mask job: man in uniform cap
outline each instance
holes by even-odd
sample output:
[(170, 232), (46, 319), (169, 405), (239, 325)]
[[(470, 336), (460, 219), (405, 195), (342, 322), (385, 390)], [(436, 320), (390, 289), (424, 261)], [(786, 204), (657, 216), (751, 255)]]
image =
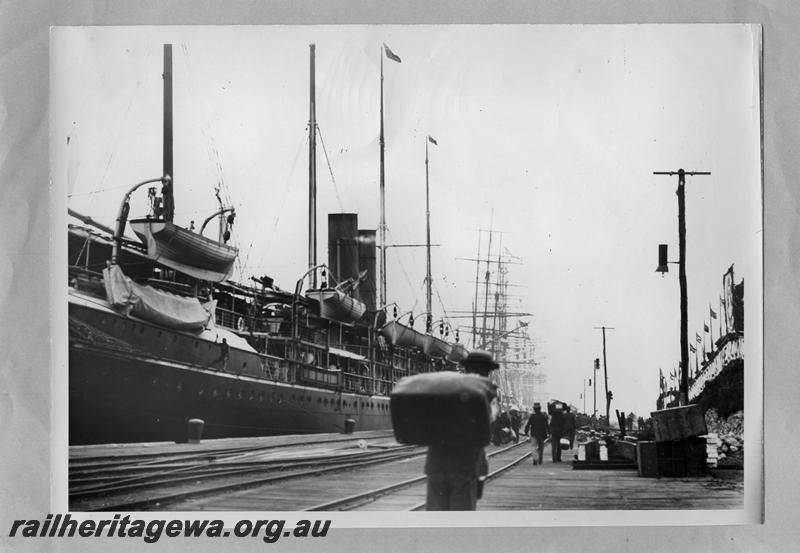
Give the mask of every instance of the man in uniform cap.
[[(488, 464), (484, 448), (480, 446), (439, 444), (429, 446), (425, 466), (427, 481), (426, 510), (475, 510), (477, 501), (482, 495), (483, 483), (488, 472)], [(499, 366), (489, 352), (474, 349), (461, 363), (466, 373), (486, 377)]]

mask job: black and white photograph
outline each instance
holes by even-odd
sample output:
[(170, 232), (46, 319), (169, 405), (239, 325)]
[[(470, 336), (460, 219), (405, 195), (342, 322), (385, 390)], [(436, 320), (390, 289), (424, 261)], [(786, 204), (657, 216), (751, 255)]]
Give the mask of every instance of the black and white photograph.
[(670, 510), (688, 524), (707, 520), (695, 510), (729, 523), (750, 522), (761, 513), (762, 335), (761, 31), (758, 25), (631, 25), (68, 27), (53, 29), (51, 52), (51, 175), (54, 193), (66, 195), (68, 359), (55, 393), (65, 414), (68, 509), (72, 511), (361, 511), (373, 513), (428, 511), (433, 520), (453, 521), (445, 511), (512, 511), (510, 521), (636, 511), (631, 519), (645, 524), (651, 511)]
[(0, 342), (0, 549), (12, 551), (397, 551), (789, 552), (798, 539), (795, 466), (800, 307), (800, 163), (794, 153), (800, 130), (797, 9), (786, 1), (644, 2), (366, 2), (362, 1), (118, 2), (34, 0), (0, 6)]

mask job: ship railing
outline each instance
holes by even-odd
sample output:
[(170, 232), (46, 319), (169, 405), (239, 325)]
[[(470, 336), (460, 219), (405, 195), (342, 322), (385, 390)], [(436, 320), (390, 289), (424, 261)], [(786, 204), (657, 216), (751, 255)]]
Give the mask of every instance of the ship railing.
[(260, 355), (262, 362), (262, 367), (264, 368), (265, 376), (275, 381), (290, 383), (294, 383), (296, 379), (296, 371), (294, 366), (289, 360), (267, 355)]
[(283, 337), (287, 338), (291, 337), (291, 323), (280, 318), (253, 318), (241, 312), (217, 306), (215, 313), (215, 325), (223, 327), (235, 331), (241, 332), (262, 334), (271, 337)]

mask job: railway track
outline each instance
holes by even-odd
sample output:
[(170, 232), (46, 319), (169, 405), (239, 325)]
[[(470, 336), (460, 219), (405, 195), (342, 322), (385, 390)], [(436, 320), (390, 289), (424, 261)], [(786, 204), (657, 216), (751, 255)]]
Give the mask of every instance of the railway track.
[[(129, 459), (111, 458), (84, 459), (70, 466), (70, 509), (76, 511), (199, 510), (247, 510), (244, 505), (258, 505), (258, 510), (419, 510), (424, 508), (425, 477), (422, 473), (426, 447), (395, 444), (388, 434), (384, 443), (371, 438), (366, 449), (357, 448), (353, 438), (295, 443), (281, 447), (235, 447), (191, 454), (170, 453), (135, 456)], [(501, 466), (488, 475), (487, 480), (495, 478), (531, 455), (528, 451), (519, 456), (520, 443), (486, 452), (491, 464)], [(338, 449), (335, 442), (345, 442)]]
[[(421, 475), (324, 503), (303, 509), (307, 511), (330, 511), (334, 510), (345, 511), (362, 509), (370, 510), (370, 505), (374, 506), (379, 501), (399, 492), (412, 492), (408, 495), (419, 497), (425, 497), (426, 475)], [(520, 456), (517, 448), (530, 449), (523, 446), (528, 442), (524, 441), (487, 453), (487, 458), (496, 462), (501, 461), (503, 465), (486, 476), (487, 483), (531, 456), (530, 450)], [(411, 511), (424, 510), (425, 502), (413, 501), (404, 509), (398, 509), (396, 506), (398, 502), (393, 500), (394, 510), (406, 510)]]
[[(222, 448), (190, 454), (160, 453), (124, 456), (101, 456), (70, 460), (69, 497), (70, 509), (84, 511), (109, 510), (138, 510), (158, 507), (191, 498), (215, 494), (312, 475), (317, 475), (394, 461), (419, 454), (420, 448), (394, 444), (390, 433), (373, 435), (366, 448), (358, 448), (353, 436), (326, 440), (316, 439), (292, 444)], [(336, 442), (343, 442), (343, 447), (335, 448)], [(388, 442), (380, 443), (381, 438)]]

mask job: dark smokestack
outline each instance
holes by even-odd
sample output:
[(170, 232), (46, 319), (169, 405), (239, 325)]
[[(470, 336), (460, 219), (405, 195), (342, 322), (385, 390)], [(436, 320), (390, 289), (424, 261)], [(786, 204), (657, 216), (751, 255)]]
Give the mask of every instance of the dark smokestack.
[(357, 214), (346, 213), (328, 214), (328, 264), (331, 273), (337, 282), (341, 282), (349, 278), (357, 278), (359, 263), (358, 234)]
[(360, 283), (358, 298), (361, 302), (365, 304), (368, 310), (373, 311), (376, 309), (376, 242), (376, 230), (370, 230), (358, 229), (359, 244), (358, 249), (358, 267), (359, 271), (367, 271), (366, 278)]

